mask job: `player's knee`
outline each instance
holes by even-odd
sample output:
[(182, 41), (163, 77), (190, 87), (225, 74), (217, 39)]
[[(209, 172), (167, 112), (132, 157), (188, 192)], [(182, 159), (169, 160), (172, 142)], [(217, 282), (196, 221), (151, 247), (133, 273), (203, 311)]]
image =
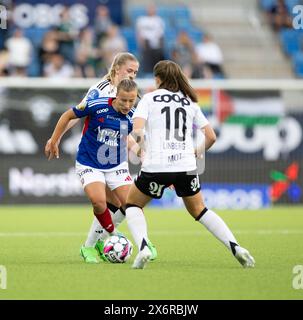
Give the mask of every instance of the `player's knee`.
[(192, 207), (188, 210), (192, 217), (194, 217), (196, 219), (205, 208), (204, 204), (197, 204), (193, 206), (190, 206)]
[(91, 201), (92, 203), (93, 208), (95, 213), (102, 213), (106, 210), (107, 206), (106, 201), (102, 199), (95, 199)]
[(120, 202), (120, 206), (124, 207), (125, 208), (127, 203), (126, 199), (121, 199)]

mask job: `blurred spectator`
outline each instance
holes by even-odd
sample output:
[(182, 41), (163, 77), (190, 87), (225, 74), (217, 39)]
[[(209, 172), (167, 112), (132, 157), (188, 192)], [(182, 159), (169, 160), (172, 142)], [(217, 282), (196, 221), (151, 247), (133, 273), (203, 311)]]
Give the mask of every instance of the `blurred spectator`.
[(217, 43), (214, 42), (210, 35), (204, 34), (202, 38), (200, 43), (196, 44), (195, 49), (197, 57), (198, 64), (199, 64), (205, 78), (211, 78), (215, 76), (224, 76), (224, 73), (222, 65), (223, 63), (223, 55), (221, 50)]
[(292, 20), (291, 16), (290, 16), (286, 5), (284, 1), (285, 0), (277, 0), (272, 6), (268, 12), (268, 15), (271, 26), (272, 25), (273, 29), (277, 31), (281, 29), (282, 28), (292, 28)]
[(8, 57), (9, 71), (10, 75), (19, 76), (27, 76), (27, 68), (31, 61), (32, 57), (32, 53), (33, 47), (31, 42), (28, 38), (24, 37), (21, 29), (16, 29), (13, 34), (13, 36), (7, 39), (5, 45), (8, 51)]
[(159, 61), (164, 59), (164, 46), (163, 39), (165, 26), (164, 22), (162, 18), (156, 15), (156, 8), (154, 4), (150, 4), (147, 9), (147, 15), (139, 17), (136, 22), (136, 29), (137, 39), (140, 50), (142, 62), (142, 68), (144, 73), (152, 73), (154, 65)]
[(194, 70), (196, 67), (197, 58), (195, 52), (193, 43), (191, 39), (186, 31), (181, 31), (178, 35), (176, 42), (176, 44), (173, 49), (172, 52), (172, 60), (179, 64), (183, 71), (187, 77), (192, 78)]
[(69, 13), (69, 9), (68, 7), (64, 7), (62, 14), (61, 22), (57, 29), (56, 36), (59, 43), (59, 51), (62, 56), (68, 61), (72, 64), (74, 63), (74, 53), (75, 41), (79, 35), (79, 31), (75, 26), (72, 21)]
[(108, 31), (104, 39), (101, 44), (101, 51), (104, 59), (104, 63), (107, 70), (109, 70), (112, 62), (117, 53), (122, 52), (126, 52), (128, 48), (127, 49), (127, 44), (125, 39), (124, 38), (120, 33), (119, 28), (117, 25), (112, 25), (108, 30)]
[(44, 76), (48, 77), (49, 78), (68, 78), (73, 77), (74, 73), (73, 67), (67, 62), (65, 61), (63, 56), (59, 54), (56, 54), (52, 55), (49, 62), (45, 65), (44, 72)]
[(80, 33), (79, 39), (76, 43), (76, 54), (75, 77), (95, 77), (96, 75), (95, 71), (95, 67), (97, 55), (97, 50), (94, 46), (94, 35), (93, 30), (89, 28), (84, 28)]
[(96, 38), (96, 42), (97, 46), (99, 46), (101, 41), (106, 35), (109, 29), (112, 25), (113, 23), (110, 16), (109, 11), (107, 7), (103, 5), (99, 5), (96, 11), (96, 15), (94, 23), (94, 27)]
[(12, 23), (12, 13), (13, 1), (11, 0), (0, 0), (0, 6), (4, 6), (5, 10), (0, 10), (0, 51), (5, 48), (5, 43), (9, 35), (9, 30)]
[(59, 45), (57, 40), (56, 33), (55, 31), (48, 31), (44, 36), (38, 53), (40, 64), (40, 66), (41, 74), (44, 69), (45, 65), (50, 62), (51, 58), (54, 54), (59, 53)]
[(8, 52), (7, 50), (4, 50), (0, 51), (0, 77), (9, 75), (8, 74), (8, 65), (9, 59)]

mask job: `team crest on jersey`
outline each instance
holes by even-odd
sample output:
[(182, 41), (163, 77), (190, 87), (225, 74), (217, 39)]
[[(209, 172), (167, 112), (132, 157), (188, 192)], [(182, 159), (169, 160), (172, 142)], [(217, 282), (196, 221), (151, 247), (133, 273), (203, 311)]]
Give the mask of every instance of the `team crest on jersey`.
[(91, 99), (95, 99), (99, 97), (99, 93), (98, 89), (93, 89), (90, 91), (89, 92), (87, 96), (87, 98), (91, 100)]
[(128, 125), (127, 124), (123, 124), (122, 122), (120, 129), (121, 127), (121, 130), (127, 130), (128, 129)]

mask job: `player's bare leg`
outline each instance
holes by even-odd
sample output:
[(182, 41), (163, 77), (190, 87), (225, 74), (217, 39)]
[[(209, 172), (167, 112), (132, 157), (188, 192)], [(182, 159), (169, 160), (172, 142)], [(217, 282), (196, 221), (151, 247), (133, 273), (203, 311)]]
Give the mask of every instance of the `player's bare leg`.
[(100, 237), (101, 233), (107, 236), (111, 233), (113, 233), (115, 229), (110, 213), (107, 207), (106, 200), (105, 185), (100, 182), (94, 182), (87, 185), (84, 189), (86, 193), (92, 204), (94, 212), (95, 219), (91, 228), (90, 233), (86, 242), (84, 246), (81, 246), (80, 253), (86, 262), (93, 263), (98, 263), (97, 257), (98, 253), (95, 247), (98, 237)]
[[(105, 229), (100, 225), (98, 220), (94, 217), (93, 222), (88, 234), (87, 240), (90, 245), (94, 246), (98, 252), (101, 259), (105, 261), (107, 260), (103, 253), (104, 245), (104, 241), (109, 235), (109, 233), (105, 231)], [(125, 211), (123, 207), (122, 209), (121, 203), (119, 199), (110, 188), (106, 185), (105, 192), (106, 190), (106, 196), (107, 206), (110, 212), (115, 227), (116, 229), (125, 218)]]
[[(88, 234), (87, 238), (85, 242), (85, 247), (95, 247), (100, 255), (101, 259), (106, 260), (103, 254), (104, 240), (110, 235), (100, 224), (97, 218), (95, 216), (94, 218)], [(106, 203), (111, 215), (113, 223), (116, 228), (125, 218), (125, 212), (121, 206), (121, 202), (119, 200), (111, 190), (110, 190), (106, 184), (105, 190), (106, 194)]]
[(201, 192), (200, 192), (192, 196), (187, 197), (183, 197), (183, 201), (188, 211), (195, 219), (197, 221), (204, 225), (208, 230), (228, 248), (242, 265), (244, 268), (250, 267), (254, 267), (255, 262), (253, 257), (249, 253), (246, 249), (242, 248), (238, 243), (231, 231), (222, 219), (213, 211), (205, 207), (202, 196)]
[(126, 212), (126, 218), (129, 229), (138, 248), (138, 253), (133, 263), (132, 267), (136, 269), (143, 269), (148, 261), (152, 258), (152, 253), (147, 244), (148, 240), (147, 230), (147, 226), (144, 214), (142, 209), (152, 198), (144, 194), (133, 184), (130, 189), (127, 199)]
[[(122, 207), (122, 203), (123, 201), (120, 201), (119, 197), (111, 190), (110, 190), (108, 186), (106, 184), (106, 197), (107, 205), (111, 213), (112, 219), (114, 223), (115, 227), (117, 227), (125, 218), (125, 208)], [(126, 198), (127, 194), (126, 194), (124, 199)], [(124, 200), (124, 203), (125, 203), (125, 200)]]

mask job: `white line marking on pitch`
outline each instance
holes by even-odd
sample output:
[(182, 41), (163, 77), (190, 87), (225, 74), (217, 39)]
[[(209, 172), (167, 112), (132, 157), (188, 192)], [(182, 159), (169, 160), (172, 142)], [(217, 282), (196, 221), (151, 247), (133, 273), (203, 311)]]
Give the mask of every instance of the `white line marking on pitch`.
[[(81, 237), (88, 235), (86, 232), (0, 232), (0, 237)], [(290, 230), (286, 229), (274, 230), (259, 229), (261, 230), (235, 230), (231, 231), (235, 234), (260, 235), (275, 235), (273, 234), (282, 235), (298, 235), (303, 234), (303, 230), (298, 229)], [(181, 230), (165, 230), (161, 231), (150, 231), (149, 233), (150, 235), (171, 236), (182, 235), (180, 236), (193, 235), (198, 236), (210, 234), (208, 231), (204, 230), (199, 231)]]

